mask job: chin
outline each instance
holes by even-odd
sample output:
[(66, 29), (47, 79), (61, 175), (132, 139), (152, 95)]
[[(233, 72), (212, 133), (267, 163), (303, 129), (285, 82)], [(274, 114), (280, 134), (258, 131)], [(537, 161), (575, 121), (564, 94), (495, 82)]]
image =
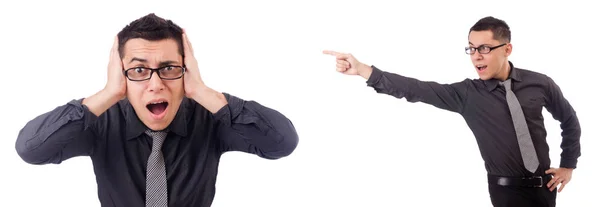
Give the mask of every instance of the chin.
[(146, 126), (150, 129), (156, 131), (158, 131), (166, 129), (169, 124), (167, 123), (145, 123)]
[(486, 80), (492, 79), (490, 77), (486, 76), (480, 76), (480, 79), (485, 81)]
[(478, 74), (479, 78), (482, 80), (488, 80), (492, 78), (489, 74)]
[(169, 126), (172, 121), (172, 119), (166, 119), (166, 117), (165, 116), (165, 120), (153, 120), (152, 118), (148, 117), (142, 117), (140, 116), (144, 125), (150, 129), (156, 131), (164, 130), (165, 129)]

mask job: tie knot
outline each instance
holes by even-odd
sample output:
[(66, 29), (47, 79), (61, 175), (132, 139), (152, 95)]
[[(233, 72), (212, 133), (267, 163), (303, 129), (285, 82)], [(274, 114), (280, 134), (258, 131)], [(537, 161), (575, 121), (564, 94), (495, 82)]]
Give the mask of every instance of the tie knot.
[(504, 86), (507, 91), (510, 91), (511, 89), (511, 79), (508, 79), (499, 83)]
[(145, 133), (151, 137), (153, 141), (152, 150), (153, 151), (160, 151), (161, 149), (167, 134), (167, 132), (165, 131), (158, 131), (146, 130)]

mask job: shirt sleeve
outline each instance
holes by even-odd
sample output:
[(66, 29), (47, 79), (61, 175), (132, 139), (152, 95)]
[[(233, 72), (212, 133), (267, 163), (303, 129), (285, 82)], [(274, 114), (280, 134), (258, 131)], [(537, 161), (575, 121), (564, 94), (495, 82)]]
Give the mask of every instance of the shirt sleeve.
[(370, 87), (374, 88), (376, 92), (393, 96), (397, 98), (404, 98), (410, 103), (421, 102), (432, 105), (438, 108), (448, 110), (453, 112), (462, 113), (464, 108), (467, 97), (468, 84), (467, 83), (468, 79), (463, 80), (465, 81), (449, 84), (443, 84), (431, 81), (422, 81), (417, 79), (383, 71), (374, 66), (372, 66), (373, 71), (366, 83)]
[(30, 164), (59, 164), (63, 161), (76, 156), (88, 156), (92, 153), (94, 144), (95, 136), (93, 132), (94, 126), (93, 124), (98, 117), (89, 111), (87, 107), (81, 103), (83, 99), (73, 100), (68, 103), (36, 117), (27, 123), (19, 132), (15, 145), (18, 155), (26, 162)]
[(581, 130), (579, 121), (576, 112), (565, 97), (564, 97), (562, 92), (558, 85), (549, 77), (547, 77), (548, 83), (547, 91), (548, 97), (546, 109), (552, 115), (554, 119), (560, 122), (562, 141), (560, 146), (562, 150), (561, 156), (560, 167), (569, 168), (576, 168), (577, 161), (581, 154), (580, 149), (580, 142)]
[(278, 159), (290, 155), (295, 149), (299, 140), (296, 130), (291, 121), (279, 112), (270, 108), (264, 106), (254, 101), (247, 101), (226, 93), (223, 93), (229, 103), (214, 114), (215, 119), (219, 122), (220, 147), (222, 152), (231, 151), (240, 151), (255, 154), (263, 158), (270, 159)]

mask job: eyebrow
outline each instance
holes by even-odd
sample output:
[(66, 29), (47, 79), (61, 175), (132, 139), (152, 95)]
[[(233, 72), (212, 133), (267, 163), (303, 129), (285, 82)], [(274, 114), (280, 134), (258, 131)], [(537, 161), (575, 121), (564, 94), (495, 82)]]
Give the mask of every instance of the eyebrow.
[[(159, 67), (167, 66), (168, 65), (172, 65), (178, 63), (177, 61), (167, 60), (168, 61), (163, 61), (159, 63)], [(133, 57), (130, 61), (129, 63), (131, 63), (135, 61), (143, 63), (147, 63), (149, 61), (146, 59), (135, 57)]]
[[(484, 44), (486, 43), (479, 45), (480, 46), (492, 46), (489, 44)], [(473, 43), (469, 42), (469, 45), (475, 46)]]

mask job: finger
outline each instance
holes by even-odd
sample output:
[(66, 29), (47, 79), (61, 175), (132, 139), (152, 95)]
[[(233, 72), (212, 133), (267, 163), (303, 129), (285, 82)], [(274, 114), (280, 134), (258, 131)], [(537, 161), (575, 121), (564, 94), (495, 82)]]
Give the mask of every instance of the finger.
[(337, 63), (337, 65), (344, 66), (342, 67), (350, 68), (350, 63), (346, 61), (344, 61), (338, 60)]
[(338, 63), (336, 64), (341, 64), (346, 66), (347, 67), (351, 66), (350, 65), (350, 63), (348, 61), (344, 60), (339, 60), (339, 58), (336, 62)]
[(553, 186), (552, 184), (552, 190), (555, 190), (558, 186), (559, 185), (563, 186), (562, 185), (562, 180), (559, 180), (555, 182)]
[(557, 169), (553, 168), (551, 168), (545, 171), (546, 174), (551, 174), (555, 173)]
[(118, 37), (115, 37), (114, 39), (113, 46), (111, 50), (111, 55), (112, 55), (114, 59), (115, 57), (120, 58), (119, 54), (119, 50), (118, 45), (119, 45), (118, 41)]
[(194, 49), (190, 39), (189, 40), (189, 35), (188, 37), (187, 33), (184, 34), (186, 34), (186, 38), (188, 46), (192, 54), (194, 53)]
[(123, 70), (123, 66), (119, 52), (119, 48), (118, 37), (115, 36), (112, 48), (111, 48), (109, 64), (111, 65), (109, 67), (113, 68), (116, 70)]
[(554, 183), (550, 189), (550, 191), (552, 191), (556, 189), (556, 188), (561, 182), (562, 181), (558, 180), (555, 182)]
[(547, 187), (550, 188), (553, 184), (557, 182), (558, 178), (559, 177), (555, 177), (553, 178), (547, 183)]
[(182, 40), (184, 48), (184, 54), (187, 56), (193, 56), (193, 50), (189, 41), (188, 37), (186, 33), (182, 33)]
[(558, 190), (559, 194), (561, 192), (567, 183), (568, 182), (563, 182)]
[(117, 35), (115, 35), (113, 44), (113, 48), (118, 49), (119, 40)]
[(186, 54), (190, 54), (191, 56), (191, 46), (190, 48), (188, 37), (186, 33), (182, 33), (182, 42), (184, 47), (184, 51)]
[(109, 56), (111, 59), (114, 55), (114, 53), (116, 49), (116, 45), (118, 44), (117, 39), (119, 37), (115, 36), (113, 39), (113, 44), (110, 51)]
[(336, 54), (336, 59), (341, 60), (345, 60), (349, 59), (351, 55), (349, 54), (338, 54), (337, 56)]
[(339, 72), (345, 72), (347, 69), (348, 68), (342, 67), (336, 67), (336, 70)]
[(113, 44), (111, 48), (111, 56), (114, 51), (116, 47), (118, 39), (117, 41), (117, 37), (118, 38), (116, 35), (113, 39)]
[(348, 67), (346, 65), (342, 64), (336, 64), (336, 67), (339, 68), (348, 69)]
[(323, 53), (324, 54), (336, 56), (340, 54), (341, 54), (341, 53), (329, 50), (324, 50)]

